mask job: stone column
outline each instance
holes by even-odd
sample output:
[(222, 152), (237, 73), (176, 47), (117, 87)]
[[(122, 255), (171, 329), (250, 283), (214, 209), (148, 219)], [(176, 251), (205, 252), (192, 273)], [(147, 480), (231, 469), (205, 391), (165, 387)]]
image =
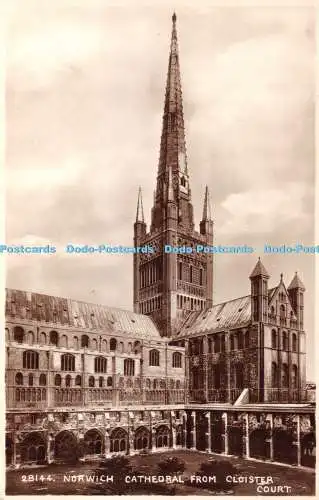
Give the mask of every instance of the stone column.
[(15, 432), (12, 437), (13, 448), (12, 459), (12, 464), (15, 468), (16, 467), (17, 461), (17, 452), (16, 437)]
[(250, 458), (250, 451), (249, 432), (249, 415), (247, 412), (244, 417), (245, 421), (245, 452), (246, 458)]
[(225, 412), (222, 416), (222, 418), (224, 422), (224, 454), (227, 455), (229, 454), (228, 437), (228, 414)]
[(184, 441), (184, 447), (186, 450), (187, 446), (187, 414), (184, 410), (182, 417), (183, 421), (183, 425)]
[(128, 454), (130, 455), (134, 455), (135, 450), (134, 449), (134, 416), (133, 412), (128, 411)]
[(184, 359), (185, 365), (185, 395), (184, 402), (187, 404), (189, 401), (189, 396), (190, 376), (190, 372), (189, 365), (190, 361), (189, 356), (189, 342), (187, 339), (185, 342), (185, 361)]
[(49, 465), (54, 462), (54, 445), (55, 439), (53, 435), (52, 434), (51, 436), (49, 432), (47, 435), (46, 445), (46, 449), (47, 463)]
[(195, 450), (197, 449), (197, 444), (196, 427), (196, 412), (194, 411), (192, 411), (191, 415), (192, 419), (192, 423), (193, 427), (191, 432), (192, 438), (192, 449)]
[(152, 425), (151, 430), (151, 448), (152, 452), (156, 451), (156, 430)]
[(16, 433), (13, 438), (13, 465), (17, 468), (19, 468), (21, 464), (20, 444), (20, 440), (18, 435)]
[(204, 374), (203, 372), (204, 378), (204, 388), (205, 402), (208, 402), (208, 339), (206, 334), (203, 338), (203, 350), (204, 358), (203, 366)]
[(267, 419), (270, 425), (270, 437), (267, 441), (270, 445), (270, 460), (272, 461), (274, 460), (274, 456), (273, 437), (273, 416), (274, 415), (271, 414), (267, 415)]
[(296, 422), (297, 426), (297, 439), (296, 443), (297, 449), (297, 465), (300, 466), (301, 464), (301, 448), (300, 429), (300, 416), (298, 413)]
[(206, 452), (209, 453), (213, 452), (212, 451), (211, 446), (211, 412), (209, 412), (206, 414), (207, 422), (207, 433), (206, 431), (207, 443)]
[(109, 458), (111, 454), (110, 451), (110, 434), (109, 429), (107, 429), (104, 436), (104, 456), (105, 458)]
[(176, 444), (176, 431), (175, 427), (172, 427), (172, 448), (175, 449), (176, 449), (177, 445)]
[(173, 411), (171, 411), (171, 423), (172, 441), (172, 448), (175, 449), (176, 449), (176, 421), (175, 412)]

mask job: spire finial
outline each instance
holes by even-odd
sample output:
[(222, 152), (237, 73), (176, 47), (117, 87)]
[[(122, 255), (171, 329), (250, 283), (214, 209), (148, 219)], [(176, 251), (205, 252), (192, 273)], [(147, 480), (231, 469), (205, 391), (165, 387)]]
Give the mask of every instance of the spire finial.
[(141, 187), (139, 187), (138, 194), (137, 208), (136, 217), (136, 222), (143, 222), (144, 224), (144, 214), (142, 196), (142, 192)]
[(281, 273), (280, 276), (280, 280), (282, 283), (283, 279), (283, 273)]
[(175, 25), (177, 18), (175, 11), (174, 12), (172, 16), (172, 20)]
[(205, 221), (211, 221), (211, 207), (209, 190), (207, 185), (206, 184), (204, 202), (203, 211), (203, 215), (202, 220)]

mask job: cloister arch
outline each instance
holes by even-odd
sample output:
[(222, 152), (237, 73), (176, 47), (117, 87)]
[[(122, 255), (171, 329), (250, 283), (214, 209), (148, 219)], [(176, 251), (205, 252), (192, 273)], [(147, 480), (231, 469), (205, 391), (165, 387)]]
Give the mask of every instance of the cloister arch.
[(95, 429), (90, 429), (92, 430), (87, 431), (84, 436), (84, 454), (87, 455), (101, 455), (103, 452), (104, 445), (104, 441), (103, 437), (101, 433)]
[(167, 426), (163, 425), (162, 425), (157, 428), (156, 433), (156, 448), (170, 447), (171, 445), (171, 435), (170, 430)]
[(27, 434), (20, 446), (21, 461), (25, 463), (31, 463), (29, 462), (40, 464), (45, 462), (46, 454), (46, 448), (45, 441), (41, 434), (37, 432), (31, 432), (33, 433)]
[(128, 449), (128, 435), (126, 431), (122, 428), (118, 427), (113, 430), (110, 435), (110, 452), (126, 452)]
[(135, 433), (134, 442), (134, 449), (137, 450), (149, 449), (151, 444), (150, 433), (149, 429), (148, 429), (144, 426), (142, 426), (137, 429)]
[(269, 436), (267, 435), (269, 434), (265, 428), (258, 428), (251, 431), (249, 438), (250, 456), (254, 458), (260, 459), (264, 459), (269, 458), (269, 444), (267, 440)]
[(294, 440), (293, 435), (282, 429), (275, 429), (273, 432), (273, 439), (274, 457), (275, 461), (292, 464), (296, 463), (297, 456), (295, 448), (293, 445)]
[(78, 447), (76, 438), (72, 432), (68, 431), (61, 431), (55, 438), (55, 443), (54, 450), (56, 459), (65, 463), (76, 463), (78, 456)]

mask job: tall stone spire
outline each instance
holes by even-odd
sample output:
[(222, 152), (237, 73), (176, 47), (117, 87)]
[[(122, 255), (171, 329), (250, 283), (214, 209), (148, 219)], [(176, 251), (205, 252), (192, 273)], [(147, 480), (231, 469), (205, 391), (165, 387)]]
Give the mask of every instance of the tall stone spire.
[(208, 188), (205, 194), (203, 219), (200, 223), (199, 232), (195, 230), (186, 152), (183, 109), (176, 22), (176, 13), (172, 17), (172, 28), (164, 105), (160, 151), (156, 187), (151, 214), (151, 224), (148, 232), (144, 219), (141, 192), (138, 199), (137, 220), (134, 224), (134, 246), (139, 247), (146, 245), (151, 246), (155, 252), (148, 256), (134, 252), (134, 312), (150, 315), (160, 331), (162, 336), (173, 337), (184, 322), (189, 312), (212, 307), (213, 297), (213, 255), (203, 254), (201, 258), (191, 255), (185, 256), (165, 251), (166, 246), (184, 245), (194, 247), (199, 243), (210, 247), (213, 243), (213, 223), (211, 216)]
[(182, 171), (187, 170), (185, 135), (181, 83), (176, 22), (176, 15), (175, 12), (172, 18), (173, 21), (169, 59), (166, 88), (165, 96), (163, 120), (159, 164), (158, 175), (168, 170), (170, 165), (174, 175), (179, 169)]
[(169, 171), (171, 168), (174, 199), (178, 206), (179, 222), (185, 226), (193, 228), (193, 212), (190, 200), (190, 194), (186, 150), (184, 119), (182, 97), (179, 57), (176, 23), (176, 14), (174, 13), (172, 17), (172, 30), (166, 87), (164, 105), (159, 161), (157, 179), (156, 196), (153, 214), (152, 227), (159, 229), (163, 224), (163, 207), (166, 201), (165, 187), (169, 182)]
[(138, 196), (137, 206), (136, 217), (136, 222), (143, 222), (144, 224), (144, 212), (143, 207), (142, 192), (141, 187), (139, 187)]

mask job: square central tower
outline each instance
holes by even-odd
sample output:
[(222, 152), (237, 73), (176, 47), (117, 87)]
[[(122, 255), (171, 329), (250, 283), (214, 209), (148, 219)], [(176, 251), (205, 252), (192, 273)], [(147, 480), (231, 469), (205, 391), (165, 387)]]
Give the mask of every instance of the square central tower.
[[(190, 312), (211, 307), (213, 290), (213, 257), (211, 253), (195, 252), (197, 245), (207, 246), (213, 244), (213, 223), (211, 216), (209, 193), (206, 186), (204, 201), (203, 215), (198, 233), (194, 228), (193, 209), (191, 201), (190, 181), (187, 160), (183, 107), (176, 24), (176, 14), (172, 17), (173, 22), (165, 98), (157, 181), (151, 217), (151, 223), (149, 233), (145, 224), (141, 189), (139, 189), (136, 219), (134, 226), (134, 246), (150, 245), (154, 253), (134, 254), (134, 312), (151, 315), (163, 336), (172, 337)], [(168, 251), (168, 247), (187, 247), (193, 249), (192, 253)]]

